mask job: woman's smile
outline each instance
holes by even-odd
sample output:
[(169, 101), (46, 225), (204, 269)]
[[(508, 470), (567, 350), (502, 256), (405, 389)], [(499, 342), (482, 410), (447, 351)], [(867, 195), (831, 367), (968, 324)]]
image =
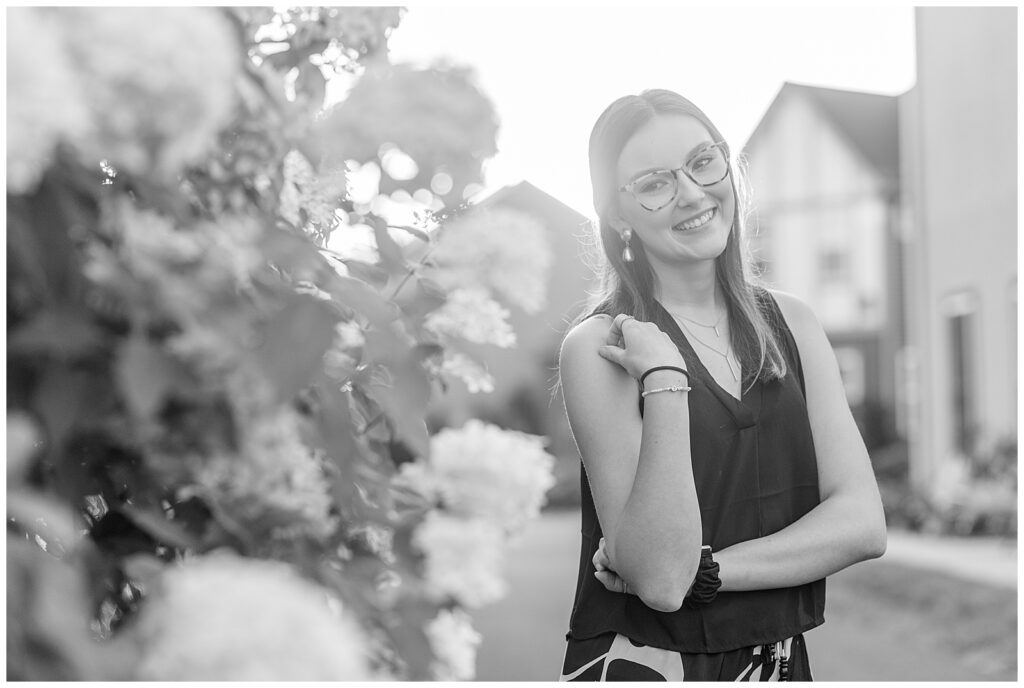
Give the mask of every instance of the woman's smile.
[(714, 218), (717, 214), (717, 209), (712, 207), (672, 226), (673, 231), (680, 232), (695, 231), (705, 228)]

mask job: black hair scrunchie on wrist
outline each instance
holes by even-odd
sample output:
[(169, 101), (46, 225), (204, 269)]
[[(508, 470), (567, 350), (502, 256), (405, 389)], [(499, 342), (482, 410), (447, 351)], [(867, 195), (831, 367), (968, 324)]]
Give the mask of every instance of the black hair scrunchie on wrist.
[(711, 547), (706, 545), (702, 547), (700, 562), (693, 586), (683, 603), (686, 608), (693, 609), (710, 604), (715, 598), (721, 585), (721, 581), (719, 577), (719, 564), (713, 560)]

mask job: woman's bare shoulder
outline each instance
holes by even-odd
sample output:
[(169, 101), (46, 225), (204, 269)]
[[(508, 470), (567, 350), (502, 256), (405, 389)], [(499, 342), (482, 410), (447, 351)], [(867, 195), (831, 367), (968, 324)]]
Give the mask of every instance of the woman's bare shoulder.
[(596, 352), (598, 346), (602, 345), (608, 334), (608, 329), (611, 325), (611, 317), (603, 314), (592, 315), (571, 328), (562, 341), (562, 349), (561, 354), (564, 358), (565, 354), (573, 355), (583, 351), (592, 349)]

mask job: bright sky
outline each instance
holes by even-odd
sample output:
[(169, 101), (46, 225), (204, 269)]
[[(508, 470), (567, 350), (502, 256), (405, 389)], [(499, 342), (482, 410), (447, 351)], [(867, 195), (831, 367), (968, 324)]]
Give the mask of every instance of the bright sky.
[(392, 61), (427, 65), (441, 58), (476, 69), (480, 87), (494, 102), (500, 119), (499, 154), (485, 167), (489, 190), (525, 179), (591, 218), (587, 144), (592, 125), (603, 109), (617, 97), (652, 87), (673, 89), (692, 100), (709, 115), (735, 150), (743, 146), (784, 81), (894, 95), (904, 92), (914, 85), (914, 19), (912, 6), (866, 7), (572, 7), (419, 6), (412, 4), (390, 39)]

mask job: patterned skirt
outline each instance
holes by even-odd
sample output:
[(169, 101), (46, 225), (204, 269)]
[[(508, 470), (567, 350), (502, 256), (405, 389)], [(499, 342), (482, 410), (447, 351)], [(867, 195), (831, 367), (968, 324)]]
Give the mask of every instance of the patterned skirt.
[(565, 681), (806, 681), (812, 680), (804, 636), (799, 635), (771, 644), (753, 646), (720, 653), (683, 653), (640, 645), (617, 633), (607, 633), (591, 639), (581, 640), (569, 639), (560, 680)]

